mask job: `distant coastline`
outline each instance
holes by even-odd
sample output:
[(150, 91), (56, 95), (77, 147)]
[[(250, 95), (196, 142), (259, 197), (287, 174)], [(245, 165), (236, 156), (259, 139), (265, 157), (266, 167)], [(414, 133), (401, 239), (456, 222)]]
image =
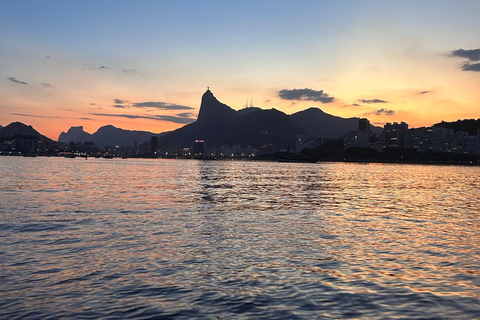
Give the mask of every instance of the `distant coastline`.
[(255, 161), (266, 162), (301, 163), (317, 164), (326, 163), (344, 163), (367, 164), (377, 164), (420, 165), (471, 166), (480, 166), (480, 159), (474, 160), (443, 160), (445, 161), (437, 160), (403, 160), (399, 159), (395, 160), (389, 160), (385, 159), (381, 160), (377, 159), (325, 159), (301, 159), (289, 161), (281, 161), (274, 155), (266, 155), (251, 157), (158, 157), (136, 156), (124, 157), (126, 156), (90, 156), (80, 155), (76, 156), (52, 155), (43, 154), (32, 156), (28, 156), (17, 153), (13, 154), (0, 151), (0, 157), (20, 157), (45, 158), (79, 158), (83, 160), (86, 159), (120, 159), (124, 161), (131, 159), (164, 160), (186, 160), (219, 161)]

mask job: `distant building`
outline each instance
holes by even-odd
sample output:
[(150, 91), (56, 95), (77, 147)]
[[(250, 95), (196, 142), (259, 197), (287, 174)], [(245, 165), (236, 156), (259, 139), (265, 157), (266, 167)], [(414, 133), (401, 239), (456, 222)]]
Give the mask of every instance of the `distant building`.
[(386, 148), (405, 148), (405, 143), (407, 139), (408, 133), (408, 124), (404, 122), (399, 123), (393, 122), (395, 123), (386, 123), (384, 127), (384, 131), (385, 145)]
[(194, 140), (193, 151), (193, 155), (198, 157), (199, 156), (205, 156), (205, 141), (200, 139), (196, 139), (198, 140)]
[(158, 147), (158, 136), (152, 136), (151, 139), (150, 154), (152, 157), (157, 155)]
[(358, 126), (358, 130), (352, 131), (344, 134), (343, 140), (344, 144), (344, 148), (355, 147), (366, 147), (371, 145), (369, 139), (371, 134), (370, 129), (370, 123), (368, 119), (364, 118), (359, 119)]

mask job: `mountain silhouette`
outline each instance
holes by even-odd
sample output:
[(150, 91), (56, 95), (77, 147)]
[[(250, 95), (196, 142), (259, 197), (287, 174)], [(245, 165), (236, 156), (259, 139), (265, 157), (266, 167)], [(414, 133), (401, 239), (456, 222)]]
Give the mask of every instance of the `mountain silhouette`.
[(216, 99), (212, 92), (208, 89), (203, 95), (202, 98), (200, 110), (197, 119), (197, 123), (205, 123), (214, 124), (220, 122), (218, 121), (229, 122), (234, 120), (238, 117), (237, 112), (225, 104), (222, 103)]
[(229, 144), (238, 144), (244, 146), (260, 147), (264, 145), (272, 144), (278, 147), (287, 148), (290, 144), (293, 148), (295, 144), (297, 134), (305, 134), (306, 132), (296, 124), (289, 116), (282, 112), (275, 109), (264, 110), (260, 109), (240, 116), (238, 120), (231, 124), (231, 130), (225, 142)]
[[(328, 114), (317, 108), (312, 108), (289, 115), (275, 109), (266, 110), (255, 107), (251, 107), (236, 111), (225, 104), (217, 100), (211, 91), (207, 90), (202, 96), (199, 114), (197, 121), (176, 130), (168, 133), (159, 139), (159, 146), (191, 146), (195, 139), (204, 139), (208, 147), (218, 147), (224, 144), (235, 144), (243, 146), (250, 146), (258, 148), (265, 144), (274, 144), (277, 149), (295, 145), (296, 136), (300, 134), (308, 134), (314, 138), (323, 137), (339, 138), (343, 137), (344, 133), (358, 129), (358, 118), (352, 118), (346, 119)], [(383, 128), (371, 126), (372, 132), (381, 133)]]
[(158, 136), (158, 134), (146, 131), (136, 131), (121, 129), (112, 125), (108, 125), (100, 128), (93, 134), (84, 131), (82, 126), (71, 127), (66, 133), (62, 132), (59, 137), (59, 142), (68, 143), (72, 141), (77, 142), (93, 141), (97, 147), (103, 148), (102, 147), (114, 145), (125, 146), (133, 146), (135, 141), (139, 144), (144, 142), (150, 140), (152, 136)]
[(86, 132), (83, 130), (83, 126), (73, 126), (66, 132), (67, 133), (63, 132), (59, 135), (58, 141), (61, 142), (66, 143), (70, 143), (71, 141), (76, 142), (80, 142), (93, 141), (92, 136), (90, 133)]
[(300, 128), (284, 113), (274, 109), (270, 110), (263, 110), (259, 108), (247, 108), (247, 110), (236, 111), (225, 104), (218, 101), (209, 89), (202, 96), (199, 114), (197, 121), (171, 132), (166, 134), (159, 139), (159, 145), (164, 146), (191, 146), (195, 139), (201, 139), (205, 140), (208, 147), (217, 147), (227, 144), (237, 144), (243, 146), (261, 147), (264, 144), (274, 144), (278, 147), (286, 147), (290, 144), (294, 144), (296, 135), (305, 131)]
[[(224, 145), (239, 145), (245, 147), (249, 146), (259, 148), (265, 145), (274, 145), (276, 149), (289, 147), (294, 148), (297, 134), (309, 135), (313, 138), (325, 137), (338, 138), (342, 137), (344, 133), (358, 129), (358, 118), (343, 118), (331, 115), (318, 108), (312, 108), (289, 115), (275, 109), (266, 110), (256, 107), (249, 107), (236, 111), (216, 98), (211, 91), (207, 90), (202, 96), (199, 114), (196, 121), (173, 131), (159, 134), (146, 131), (134, 131), (121, 129), (110, 125), (99, 128), (95, 133), (91, 134), (85, 131), (82, 126), (73, 126), (66, 132), (60, 133), (58, 141), (63, 143), (92, 141), (100, 148), (113, 145), (126, 146), (133, 146), (135, 141), (140, 144), (150, 140), (152, 136), (159, 136), (158, 145), (162, 147), (191, 147), (195, 139), (202, 139), (206, 141), (207, 148), (212, 148)], [(0, 129), (0, 137), (8, 137), (18, 134), (36, 136), (46, 141), (54, 141), (37, 132), (34, 128), (18, 122), (14, 122)], [(372, 132), (379, 134), (383, 131), (383, 128), (371, 126)]]
[[(318, 108), (313, 107), (290, 115), (290, 116), (297, 125), (307, 131), (311, 136), (318, 137), (325, 137), (340, 138), (347, 132), (353, 131), (358, 129), (358, 124), (359, 118), (343, 118), (325, 113), (325, 112)], [(383, 128), (370, 125), (370, 129), (373, 133), (380, 134), (383, 132)]]
[(50, 143), (56, 143), (53, 140), (41, 134), (31, 126), (20, 122), (13, 122), (8, 125), (4, 127), (0, 128), (0, 138), (22, 137), (29, 138), (34, 138)]

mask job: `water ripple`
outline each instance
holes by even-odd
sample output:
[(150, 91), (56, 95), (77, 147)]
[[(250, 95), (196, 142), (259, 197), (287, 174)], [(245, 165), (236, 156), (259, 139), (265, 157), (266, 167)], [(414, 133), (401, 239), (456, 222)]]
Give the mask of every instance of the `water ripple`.
[(343, 164), (303, 164), (214, 161), (67, 159), (2, 157), (0, 164), (0, 287), (0, 319), (116, 319), (120, 318), (153, 319), (171, 318), (186, 319), (313, 319), (467, 319), (480, 318), (479, 194), (471, 191), (480, 189), (480, 169), (475, 167)]

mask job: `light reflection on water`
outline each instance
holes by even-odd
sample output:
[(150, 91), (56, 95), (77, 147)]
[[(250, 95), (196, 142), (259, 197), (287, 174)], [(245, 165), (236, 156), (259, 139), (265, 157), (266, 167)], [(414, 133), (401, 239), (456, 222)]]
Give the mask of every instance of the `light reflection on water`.
[(153, 318), (157, 317), (238, 319), (243, 318), (333, 319), (344, 318), (382, 319), (389, 318), (480, 318), (480, 258), (479, 239), (480, 167), (326, 163), (316, 164), (175, 160), (21, 158), (1, 157), (0, 162), (0, 316), (7, 318)]

